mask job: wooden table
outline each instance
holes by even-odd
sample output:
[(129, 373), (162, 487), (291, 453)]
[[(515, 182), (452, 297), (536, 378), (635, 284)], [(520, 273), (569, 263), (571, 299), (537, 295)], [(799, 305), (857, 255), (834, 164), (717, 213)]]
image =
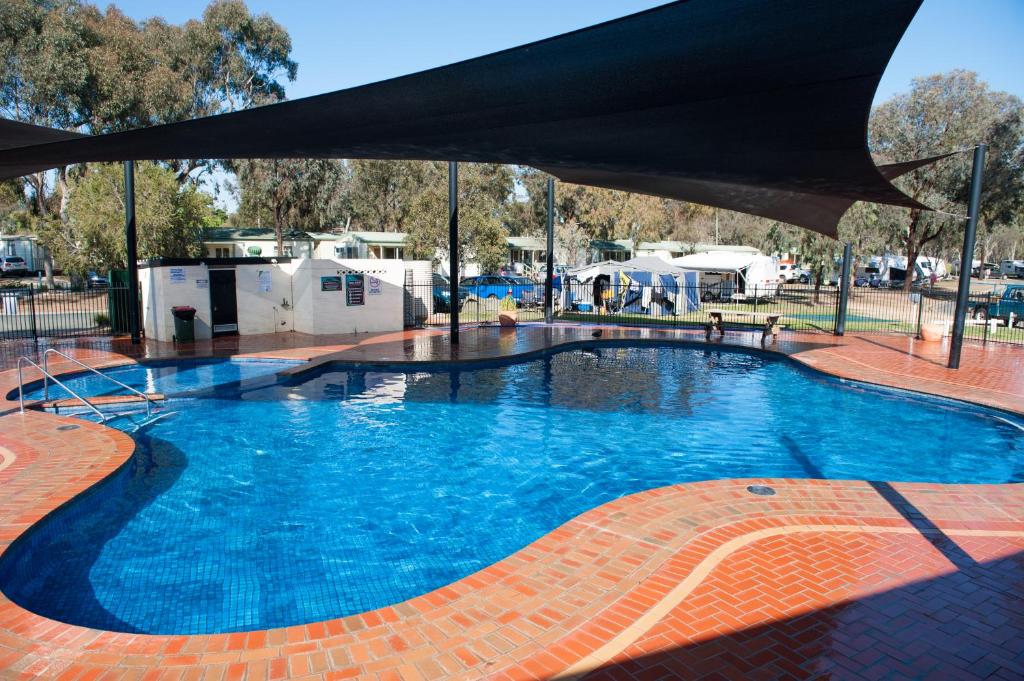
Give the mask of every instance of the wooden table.
[(706, 339), (710, 340), (712, 332), (717, 329), (722, 337), (726, 334), (723, 320), (726, 315), (741, 319), (762, 328), (762, 344), (771, 335), (773, 342), (777, 339), (783, 315), (776, 313), (760, 313), (714, 309), (708, 311), (709, 319), (706, 325)]

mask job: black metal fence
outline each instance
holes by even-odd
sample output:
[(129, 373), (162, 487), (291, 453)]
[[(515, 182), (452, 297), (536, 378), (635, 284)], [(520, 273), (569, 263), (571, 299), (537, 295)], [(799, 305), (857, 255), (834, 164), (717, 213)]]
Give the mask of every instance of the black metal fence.
[[(571, 281), (555, 291), (555, 320), (646, 326), (704, 327), (712, 310), (724, 311), (726, 325), (763, 324), (764, 315), (780, 315), (782, 330), (834, 333), (838, 319), (839, 289), (835, 286), (815, 286), (791, 283), (724, 294), (719, 286), (675, 287), (640, 285), (620, 288)], [(907, 292), (896, 288), (854, 287), (850, 291), (845, 328), (846, 333), (893, 333), (920, 336), (925, 325), (945, 335), (951, 334), (956, 300), (956, 290), (927, 286)], [(1024, 317), (997, 305), (998, 295), (984, 293), (971, 295), (965, 337), (974, 341), (1024, 344)], [(537, 285), (538, 294), (480, 298), (462, 291), (459, 317), (462, 323), (494, 323), (502, 311), (515, 311), (519, 322), (544, 320), (543, 286)], [(415, 301), (417, 325), (446, 325), (450, 323), (449, 286), (407, 285), (407, 296)]]
[[(726, 324), (758, 323), (758, 317), (750, 315), (778, 314), (784, 330), (834, 332), (836, 325), (839, 295), (838, 287), (790, 284), (725, 293), (717, 286), (679, 287), (635, 285), (616, 288), (572, 281), (555, 290), (554, 311), (557, 320), (640, 325), (700, 327), (706, 324), (711, 310), (749, 314), (726, 316)], [(129, 293), (127, 287), (96, 288), (49, 288), (42, 284), (0, 283), (0, 339), (73, 336), (128, 332)], [(950, 334), (955, 307), (955, 290), (926, 286), (908, 293), (896, 288), (853, 288), (850, 293), (845, 330), (849, 333), (897, 333), (919, 336), (925, 324)], [(965, 336), (972, 341), (1024, 344), (1024, 300), (1004, 299), (998, 291), (971, 294)], [(479, 297), (462, 288), (459, 293), (460, 321), (467, 323), (496, 323), (502, 311), (515, 311), (518, 321), (539, 321), (544, 319), (543, 285), (516, 287), (512, 295)], [(412, 325), (449, 325), (451, 293), (448, 286), (406, 284), (406, 318)]]
[(130, 296), (127, 287), (81, 288), (49, 287), (37, 284), (0, 283), (0, 339), (77, 336), (127, 332)]

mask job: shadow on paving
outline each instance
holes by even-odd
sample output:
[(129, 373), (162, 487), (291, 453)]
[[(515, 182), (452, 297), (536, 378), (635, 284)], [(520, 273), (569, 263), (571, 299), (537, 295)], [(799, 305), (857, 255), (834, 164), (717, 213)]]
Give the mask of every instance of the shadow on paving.
[(894, 679), (917, 678), (967, 679), (1024, 679), (1024, 551), (983, 563), (972, 562), (950, 573), (789, 618), (604, 666), (583, 677), (589, 681), (601, 679), (656, 681), (662, 679)]

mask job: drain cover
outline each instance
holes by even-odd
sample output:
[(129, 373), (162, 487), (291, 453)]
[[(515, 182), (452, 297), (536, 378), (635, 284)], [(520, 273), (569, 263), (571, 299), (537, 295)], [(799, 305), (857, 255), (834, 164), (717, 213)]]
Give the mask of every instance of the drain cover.
[(776, 494), (776, 491), (772, 487), (764, 485), (751, 485), (747, 487), (747, 491), (758, 496), (772, 496)]
[(73, 424), (66, 424), (57, 427), (56, 429), (59, 431), (68, 431), (77, 429), (81, 426)]

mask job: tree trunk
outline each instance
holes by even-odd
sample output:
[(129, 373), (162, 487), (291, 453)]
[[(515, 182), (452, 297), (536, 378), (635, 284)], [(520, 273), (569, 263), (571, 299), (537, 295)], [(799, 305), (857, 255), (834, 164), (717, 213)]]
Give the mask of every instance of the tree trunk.
[(907, 251), (907, 263), (906, 274), (903, 286), (903, 290), (908, 293), (912, 290), (913, 276), (915, 272), (916, 262), (920, 249), (918, 230), (918, 226), (920, 218), (920, 211), (916, 209), (912, 209), (910, 215), (910, 221), (906, 243)]
[[(37, 213), (40, 219), (45, 220), (47, 213), (47, 209), (45, 197), (45, 178), (43, 173), (38, 173), (29, 177), (29, 184), (35, 189), (35, 200)], [(44, 244), (45, 253), (44, 262), (44, 272), (46, 279), (47, 287), (51, 290), (55, 288), (54, 270), (52, 253), (49, 247)]]
[(44, 271), (47, 287), (50, 291), (55, 288), (54, 270), (52, 253), (49, 248), (44, 247)]
[(276, 244), (276, 252), (277, 256), (284, 256), (283, 233), (283, 224), (281, 206), (280, 201), (275, 198), (274, 209), (274, 225)]

